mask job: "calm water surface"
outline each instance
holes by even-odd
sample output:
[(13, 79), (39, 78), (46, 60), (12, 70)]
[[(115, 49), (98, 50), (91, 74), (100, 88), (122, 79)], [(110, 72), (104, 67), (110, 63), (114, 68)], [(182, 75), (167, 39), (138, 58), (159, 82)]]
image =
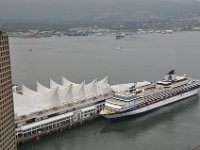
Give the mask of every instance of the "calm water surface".
[[(62, 75), (72, 81), (79, 83), (83, 81), (89, 82), (95, 78), (100, 79), (109, 74), (109, 79), (111, 84), (124, 83), (136, 81), (147, 80), (154, 81), (162, 78), (165, 73), (174, 68), (179, 73), (184, 73), (196, 78), (200, 78), (200, 32), (181, 32), (168, 35), (155, 34), (141, 35), (130, 35), (120, 40), (115, 40), (115, 37), (110, 35), (99, 37), (94, 36), (82, 37), (57, 37), (34, 39), (28, 39), (10, 38), (11, 60), (12, 66), (13, 82), (17, 84), (23, 83), (35, 90), (37, 80), (49, 87), (49, 79), (51, 78), (60, 83)], [(190, 147), (195, 145), (200, 144), (200, 110), (199, 97), (195, 96), (183, 101), (157, 110), (142, 116), (128, 118), (112, 122), (102, 118), (90, 122), (81, 126), (47, 137), (42, 138), (42, 139), (19, 146), (18, 150), (103, 150), (170, 150), (186, 150)]]

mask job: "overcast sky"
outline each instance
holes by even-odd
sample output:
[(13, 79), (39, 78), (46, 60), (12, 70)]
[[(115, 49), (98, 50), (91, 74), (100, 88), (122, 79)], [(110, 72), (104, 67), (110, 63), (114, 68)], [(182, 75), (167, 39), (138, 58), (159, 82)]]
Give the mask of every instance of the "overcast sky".
[(15, 20), (21, 21), (30, 20), (28, 21), (35, 20), (43, 21), (48, 20), (66, 20), (70, 18), (83, 16), (92, 15), (100, 16), (106, 13), (117, 13), (117, 12), (121, 13), (126, 12), (133, 13), (138, 10), (145, 11), (151, 11), (158, 14), (177, 13), (190, 12), (200, 12), (200, 2), (197, 2), (197, 0), (0, 0), (0, 20)]

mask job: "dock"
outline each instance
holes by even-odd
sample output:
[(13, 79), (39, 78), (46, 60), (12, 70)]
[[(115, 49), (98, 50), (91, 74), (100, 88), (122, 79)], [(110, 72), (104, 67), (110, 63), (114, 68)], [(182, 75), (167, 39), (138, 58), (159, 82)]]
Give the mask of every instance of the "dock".
[[(110, 86), (108, 83), (108, 76), (99, 81), (94, 80), (90, 83), (86, 85), (84, 81), (80, 84), (77, 84), (70, 81), (65, 78), (62, 78), (62, 86), (51, 79), (50, 82), (50, 88), (43, 86), (41, 83), (37, 82), (37, 90), (35, 91), (23, 85), (21, 89), (13, 89), (14, 102), (15, 114), (16, 138), (18, 144), (26, 142), (32, 140), (39, 139), (43, 136), (48, 135), (61, 131), (66, 128), (71, 128), (76, 125), (84, 123), (97, 117), (100, 115), (100, 111), (104, 108), (106, 100), (112, 98), (115, 92), (125, 91), (134, 85), (135, 83), (122, 84)], [(147, 80), (142, 82), (137, 82), (138, 88), (150, 84)]]
[[(106, 99), (110, 98), (112, 95), (111, 93), (107, 93), (101, 97), (90, 100), (90, 102), (82, 102), (82, 104), (70, 106), (70, 107), (67, 106), (59, 108), (53, 109), (52, 107), (51, 112), (51, 113), (55, 115), (55, 116), (50, 117), (39, 121), (39, 120), (21, 126), (17, 128), (16, 129), (16, 136), (17, 142), (18, 144), (26, 142), (31, 140), (38, 139), (43, 136), (52, 134), (52, 133), (61, 131), (66, 128), (70, 128), (77, 125), (77, 124), (81, 124), (88, 121), (93, 119), (99, 116), (99, 112), (103, 109), (104, 105)], [(43, 116), (46, 115), (44, 111), (44, 114), (38, 114), (32, 115), (32, 118)], [(17, 123), (22, 124), (22, 120), (18, 119), (16, 122), (17, 125)], [(53, 110), (60, 113), (54, 114)], [(51, 110), (45, 112), (48, 113)], [(29, 121), (32, 119), (28, 119)]]

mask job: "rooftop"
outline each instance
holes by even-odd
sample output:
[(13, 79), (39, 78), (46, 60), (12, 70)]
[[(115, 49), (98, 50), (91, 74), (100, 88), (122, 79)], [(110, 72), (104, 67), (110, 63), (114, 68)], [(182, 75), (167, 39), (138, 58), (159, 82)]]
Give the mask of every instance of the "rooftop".
[(0, 28), (0, 32), (7, 32), (7, 30), (2, 28)]
[(100, 81), (94, 80), (88, 84), (85, 84), (85, 82), (80, 83), (82, 84), (77, 84), (70, 81), (63, 77), (62, 78), (62, 86), (51, 79), (50, 80), (50, 87), (46, 87), (41, 84), (42, 83), (37, 82), (37, 90), (35, 91), (29, 88), (22, 84), (21, 89), (21, 91), (18, 91), (16, 86), (13, 86), (13, 95), (14, 101), (15, 119), (20, 118), (24, 118), (28, 117), (33, 116), (36, 114), (43, 114), (48, 112), (57, 111), (64, 108), (69, 108), (82, 105), (85, 101), (88, 102), (96, 100), (101, 99), (105, 94), (110, 93), (110, 86), (108, 83), (108, 77), (106, 77)]

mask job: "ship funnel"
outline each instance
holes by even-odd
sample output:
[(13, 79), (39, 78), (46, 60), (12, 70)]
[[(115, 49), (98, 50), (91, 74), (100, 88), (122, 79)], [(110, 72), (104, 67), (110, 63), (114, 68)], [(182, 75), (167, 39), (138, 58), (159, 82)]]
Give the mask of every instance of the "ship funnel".
[(136, 87), (137, 83), (132, 83), (134, 84), (130, 87), (129, 88), (129, 93), (135, 93), (136, 89)]
[(168, 75), (172, 75), (175, 74), (175, 70), (171, 70), (168, 74)]
[(176, 79), (176, 75), (175, 70), (171, 70), (168, 74), (167, 77), (168, 75), (168, 80), (173, 81)]

